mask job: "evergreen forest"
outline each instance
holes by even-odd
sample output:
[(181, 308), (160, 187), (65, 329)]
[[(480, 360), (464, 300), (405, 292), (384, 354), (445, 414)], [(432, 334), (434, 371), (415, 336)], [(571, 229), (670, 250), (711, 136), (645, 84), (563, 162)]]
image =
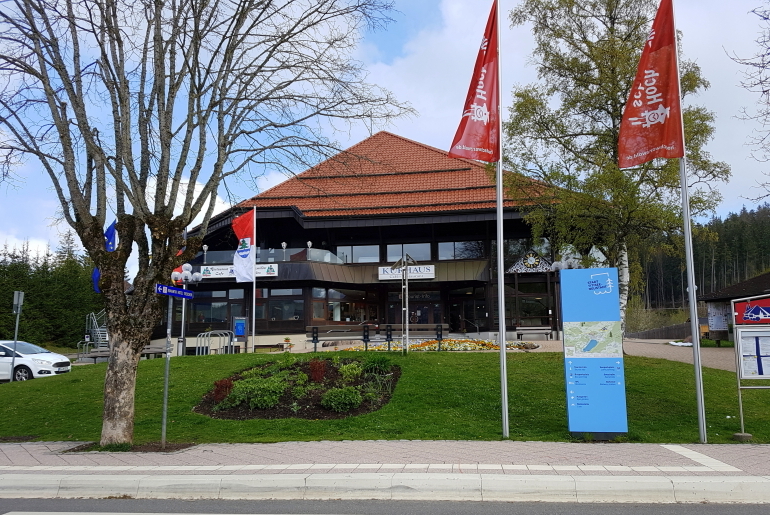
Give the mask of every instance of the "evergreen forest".
[[(694, 245), (695, 277), (699, 295), (715, 292), (758, 275), (770, 269), (770, 204), (765, 203), (750, 210), (745, 207), (738, 213), (730, 213), (725, 218), (715, 217), (705, 223), (696, 224), (694, 228)], [(642, 283), (637, 286), (636, 293), (641, 299), (643, 306), (648, 309), (683, 308), (687, 296), (684, 254), (681, 245), (681, 237), (653, 239), (641, 256), (642, 272)]]
[(100, 311), (104, 308), (102, 297), (94, 292), (91, 277), (93, 266), (88, 258), (79, 254), (73, 232), (68, 232), (63, 235), (56, 251), (33, 255), (28, 244), (12, 248), (5, 244), (0, 251), (0, 340), (13, 340), (17, 316), (12, 313), (14, 291), (24, 291), (24, 300), (19, 325), (18, 339), (43, 346), (68, 347), (74, 348), (83, 339), (87, 314)]

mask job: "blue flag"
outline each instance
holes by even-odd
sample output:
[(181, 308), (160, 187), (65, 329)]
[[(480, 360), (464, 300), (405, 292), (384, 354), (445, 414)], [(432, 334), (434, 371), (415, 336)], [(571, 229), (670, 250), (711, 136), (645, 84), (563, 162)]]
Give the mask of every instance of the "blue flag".
[(116, 228), (117, 219), (108, 227), (104, 234), (105, 236), (105, 247), (108, 252), (113, 252), (116, 247), (116, 239), (117, 235)]
[[(116, 227), (117, 220), (115, 220), (106, 230), (104, 234), (105, 240), (105, 249), (109, 252), (115, 251), (117, 234)], [(92, 274), (93, 289), (97, 293), (102, 293), (99, 287), (100, 275), (100, 271), (98, 268), (94, 268)]]
[(98, 268), (94, 268), (92, 272), (92, 276), (93, 288), (95, 292), (100, 294), (102, 293), (99, 287), (100, 274), (100, 270)]

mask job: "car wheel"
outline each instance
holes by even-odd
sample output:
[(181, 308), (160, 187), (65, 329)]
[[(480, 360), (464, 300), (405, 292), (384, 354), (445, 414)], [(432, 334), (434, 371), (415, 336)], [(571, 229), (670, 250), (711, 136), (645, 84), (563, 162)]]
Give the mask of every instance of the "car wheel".
[(14, 376), (14, 381), (24, 381), (33, 379), (33, 375), (31, 371), (28, 367), (24, 366), (20, 366), (15, 369)]

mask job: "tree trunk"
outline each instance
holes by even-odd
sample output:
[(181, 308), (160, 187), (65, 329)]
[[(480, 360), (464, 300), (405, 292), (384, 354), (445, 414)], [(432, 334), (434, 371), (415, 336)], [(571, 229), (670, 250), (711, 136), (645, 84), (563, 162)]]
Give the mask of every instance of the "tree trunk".
[(627, 245), (624, 243), (619, 253), (618, 260), (618, 278), (619, 298), (621, 322), (621, 331), (625, 335), (626, 313), (629, 291), (630, 271)]
[(104, 395), (103, 424), (100, 445), (123, 443), (133, 443), (135, 400), (135, 392), (136, 376), (140, 353), (133, 350), (134, 346), (128, 340), (127, 335), (110, 333), (109, 337), (110, 341), (111, 351), (105, 378)]

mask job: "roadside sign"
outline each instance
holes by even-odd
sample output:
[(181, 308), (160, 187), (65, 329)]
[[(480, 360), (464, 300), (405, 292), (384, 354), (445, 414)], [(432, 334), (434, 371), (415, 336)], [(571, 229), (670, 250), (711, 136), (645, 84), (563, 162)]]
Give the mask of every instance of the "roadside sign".
[(189, 300), (194, 298), (194, 294), (192, 291), (188, 290), (160, 284), (156, 284), (156, 293), (166, 295), (187, 299)]
[(20, 314), (21, 312), (24, 299), (24, 291), (14, 291), (13, 306), (13, 314)]

